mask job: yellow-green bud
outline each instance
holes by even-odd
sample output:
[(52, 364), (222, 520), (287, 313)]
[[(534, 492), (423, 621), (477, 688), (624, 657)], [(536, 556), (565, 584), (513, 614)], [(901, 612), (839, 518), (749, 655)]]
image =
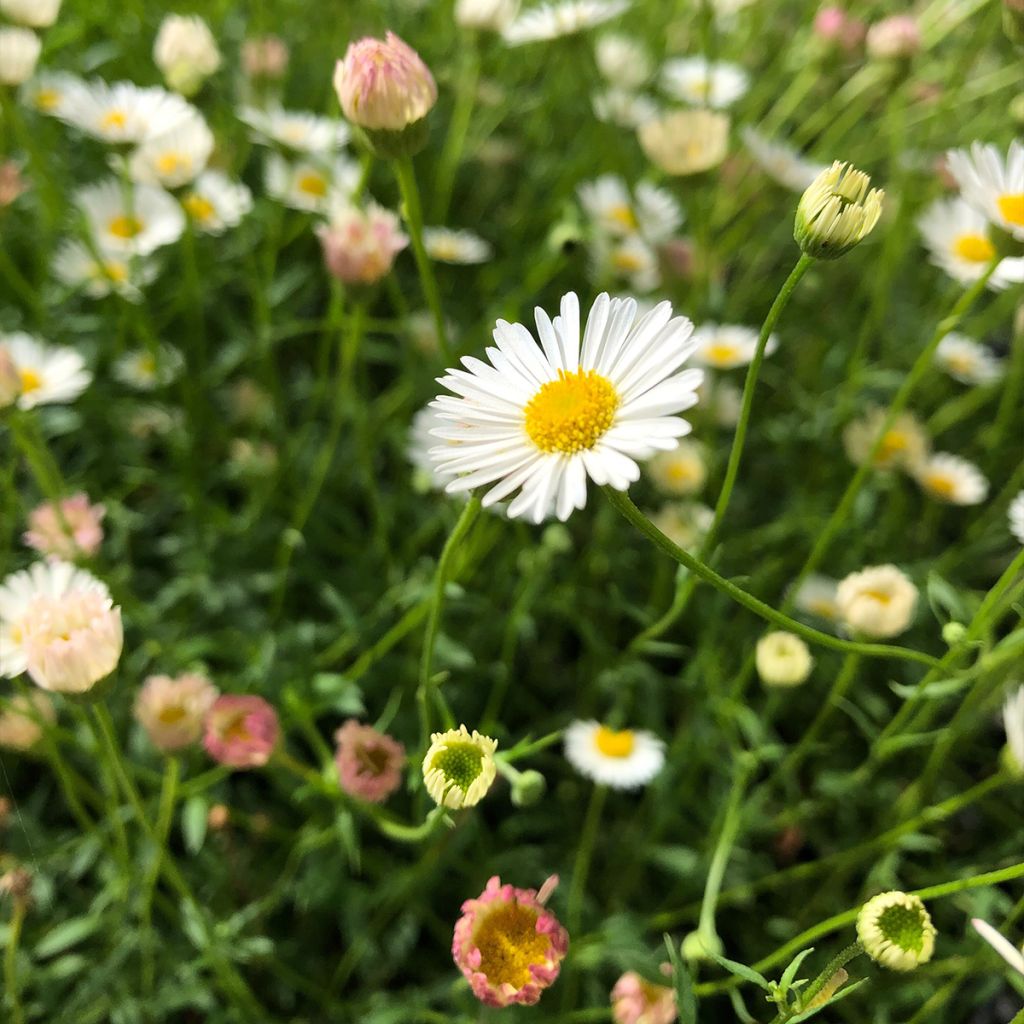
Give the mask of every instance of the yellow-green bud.
[(841, 256), (855, 246), (873, 229), (882, 212), (883, 190), (870, 188), (871, 180), (868, 175), (838, 160), (820, 174), (803, 194), (798, 205), (793, 235), (804, 253), (817, 259), (833, 259)]

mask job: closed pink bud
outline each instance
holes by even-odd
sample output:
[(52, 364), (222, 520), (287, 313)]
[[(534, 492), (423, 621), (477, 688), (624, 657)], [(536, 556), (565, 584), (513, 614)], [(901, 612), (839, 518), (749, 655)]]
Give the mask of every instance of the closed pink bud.
[(896, 15), (884, 19), (872, 25), (867, 34), (867, 49), (870, 56), (881, 59), (903, 59), (911, 57), (919, 51), (921, 46), (920, 30), (915, 19), (908, 15)]
[(337, 745), (336, 762), (341, 789), (350, 795), (369, 802), (381, 803), (400, 786), (405, 754), (403, 745), (391, 737), (354, 720), (348, 720), (334, 733)]
[(623, 974), (616, 983), (611, 993), (612, 1015), (615, 1024), (670, 1024), (677, 1020), (677, 1010), (674, 990), (668, 986), (649, 982), (632, 970)]
[(258, 696), (238, 695), (224, 695), (216, 699), (206, 716), (204, 747), (213, 759), (229, 767), (241, 769), (260, 767), (268, 762), (279, 740), (279, 722), (274, 708), (266, 701)]
[(395, 214), (371, 202), (364, 212), (353, 206), (338, 207), (332, 213), (330, 222), (316, 230), (322, 245), (326, 267), (330, 273), (344, 283), (369, 285), (379, 281), (392, 269), (396, 255), (409, 244), (409, 238), (401, 232), (398, 218)]
[(60, 501), (59, 507), (52, 502), (42, 503), (30, 513), (28, 523), (29, 528), (23, 536), (24, 543), (48, 557), (70, 560), (80, 557), (91, 557), (97, 553), (104, 537), (104, 533), (101, 523), (106, 511), (103, 505), (91, 505), (86, 494), (79, 493)]
[(813, 23), (813, 31), (818, 38), (826, 42), (835, 44), (847, 50), (853, 50), (860, 44), (867, 30), (862, 22), (846, 13), (841, 7), (829, 6), (818, 11)]

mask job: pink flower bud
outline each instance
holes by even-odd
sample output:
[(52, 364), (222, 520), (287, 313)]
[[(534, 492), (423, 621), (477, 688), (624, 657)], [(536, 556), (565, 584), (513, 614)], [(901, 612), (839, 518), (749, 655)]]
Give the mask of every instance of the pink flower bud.
[(371, 202), (364, 212), (353, 206), (340, 206), (333, 210), (330, 222), (316, 230), (322, 245), (327, 270), (335, 277), (348, 284), (373, 284), (390, 272), (396, 255), (409, 244), (409, 238), (400, 231), (397, 215)]
[(908, 15), (896, 15), (884, 19), (872, 25), (867, 32), (867, 49), (870, 56), (877, 59), (903, 59), (911, 57), (920, 50), (921, 42), (920, 30), (915, 19)]
[(263, 766), (268, 762), (277, 744), (279, 736), (279, 724), (276, 712), (268, 702), (258, 696), (242, 695), (226, 695), (218, 697), (206, 715), (204, 745), (211, 758), (231, 768), (245, 769)]
[(15, 160), (8, 160), (0, 164), (0, 209), (10, 205), (28, 188), (21, 173), (20, 165)]
[(391, 737), (355, 720), (348, 720), (334, 733), (337, 745), (336, 762), (341, 789), (350, 795), (369, 802), (381, 803), (400, 786), (405, 753), (403, 745)]
[(813, 32), (822, 41), (835, 44), (848, 51), (855, 49), (864, 38), (866, 30), (863, 22), (849, 15), (841, 7), (829, 6), (818, 11), (813, 23)]
[(616, 983), (611, 993), (612, 1015), (615, 1024), (670, 1024), (677, 1020), (677, 1010), (674, 990), (670, 987), (647, 981), (634, 971), (623, 973)]
[(205, 717), (218, 697), (218, 691), (209, 680), (199, 674), (184, 674), (175, 679), (165, 675), (152, 676), (145, 681), (135, 701), (135, 716), (146, 732), (154, 746), (165, 752), (175, 751), (197, 742), (202, 734)]
[(251, 38), (244, 41), (241, 52), (242, 67), (246, 76), (253, 79), (281, 79), (287, 70), (290, 54), (287, 44), (274, 34), (269, 36)]
[(70, 560), (80, 557), (93, 557), (100, 548), (104, 535), (101, 523), (106, 511), (102, 504), (91, 505), (86, 494), (78, 493), (59, 502), (59, 509), (51, 502), (42, 503), (30, 513), (28, 523), (29, 529), (23, 536), (24, 543), (48, 557)]

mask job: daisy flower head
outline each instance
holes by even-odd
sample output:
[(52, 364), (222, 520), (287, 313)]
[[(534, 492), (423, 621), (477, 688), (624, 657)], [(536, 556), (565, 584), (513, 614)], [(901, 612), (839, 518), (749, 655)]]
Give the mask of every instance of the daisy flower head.
[[(970, 283), (978, 280), (997, 256), (987, 217), (961, 198), (935, 200), (918, 218), (917, 225), (933, 264), (961, 283)], [(988, 280), (988, 287), (993, 290), (1002, 290), (1012, 284), (1024, 281), (1024, 257), (1006, 257), (999, 262)]]
[(60, 500), (58, 505), (51, 501), (42, 503), (32, 510), (28, 517), (28, 529), (23, 535), (24, 543), (41, 554), (52, 559), (73, 560), (77, 558), (91, 558), (99, 551), (104, 535), (102, 524), (107, 509), (101, 504), (92, 504), (86, 494), (81, 492)]
[(699, 546), (710, 529), (714, 519), (714, 511), (703, 503), (695, 501), (666, 502), (657, 512), (649, 515), (651, 522), (677, 546), (686, 550), (693, 550)]
[(451, 229), (444, 227), (426, 227), (423, 231), (423, 242), (428, 255), (435, 261), (458, 265), (469, 265), (485, 263), (491, 259), (493, 252), (490, 244), (471, 231)]
[(772, 140), (753, 127), (747, 126), (741, 130), (741, 136), (746, 147), (760, 168), (778, 183), (796, 193), (803, 193), (825, 168), (822, 164), (805, 159), (793, 148), (783, 143)]
[(599, 72), (611, 85), (630, 90), (639, 88), (651, 77), (652, 65), (649, 52), (639, 41), (629, 36), (617, 33), (608, 33), (600, 37), (595, 46), (595, 57)]
[(30, 29), (17, 27), (0, 27), (0, 85), (19, 86), (26, 82), (33, 74), (42, 48), (41, 40)]
[(422, 482), (421, 486), (423, 490), (443, 490), (452, 475), (439, 472), (435, 461), (430, 453), (437, 445), (437, 439), (434, 435), (434, 431), (445, 426), (445, 421), (439, 418), (437, 410), (429, 405), (417, 411), (413, 418), (410, 428), (406, 451), (407, 457), (414, 469), (417, 480)]
[(642, 293), (648, 293), (659, 287), (662, 279), (658, 252), (643, 238), (636, 233), (619, 238), (598, 235), (589, 248), (593, 277), (599, 281), (610, 280), (626, 284), (631, 291)]
[(78, 398), (92, 381), (92, 375), (85, 367), (85, 359), (75, 350), (68, 347), (54, 346), (25, 333), (17, 332), (9, 334), (0, 334), (0, 348), (5, 349), (19, 377), (20, 391), (17, 403), (19, 408), (27, 409), (46, 404), (67, 404)]
[(1017, 138), (1011, 142), (1005, 158), (994, 145), (974, 142), (968, 150), (950, 150), (946, 156), (948, 170), (957, 182), (964, 200), (988, 218), (990, 222), (1020, 240), (1024, 240), (1024, 142)]
[(277, 713), (265, 699), (254, 695), (221, 695), (215, 699), (206, 714), (204, 722), (204, 748), (215, 761), (232, 768), (247, 769), (264, 766), (273, 754), (281, 735)]
[(891, 890), (876, 896), (863, 905), (857, 917), (856, 928), (858, 937), (868, 955), (879, 964), (895, 971), (907, 972), (930, 960), (933, 954), (937, 932), (923, 903), (916, 895)]
[(69, 73), (42, 70), (27, 81), (21, 89), (20, 96), (22, 103), (41, 114), (62, 118), (69, 100), (78, 90), (86, 87), (82, 79)]
[(465, 29), (502, 33), (518, 14), (521, 0), (456, 0), (454, 15), (456, 24)]
[(400, 787), (405, 760), (405, 747), (394, 738), (351, 718), (337, 730), (334, 737), (337, 748), (335, 760), (341, 789), (349, 795), (371, 803), (381, 803)]
[(538, 1003), (543, 991), (557, 980), (561, 962), (568, 950), (569, 935), (545, 905), (558, 883), (557, 875), (549, 877), (539, 891), (502, 884), (499, 876), (493, 876), (479, 897), (463, 902), (461, 916), (454, 928), (452, 954), (477, 999), (488, 1006), (531, 1005)]
[(630, 6), (628, 0), (563, 0), (555, 3), (543, 3), (524, 12), (504, 31), (503, 37), (507, 45), (516, 46), (532, 42), (547, 41), (579, 33), (611, 20), (620, 15)]
[(636, 129), (641, 147), (649, 160), (667, 174), (684, 176), (704, 172), (722, 163), (728, 150), (730, 123), (728, 115), (703, 109), (671, 111), (642, 124)]
[(943, 503), (958, 505), (976, 505), (984, 501), (989, 491), (989, 482), (975, 464), (950, 453), (933, 453), (915, 468), (915, 478), (922, 489), (930, 496)]
[(911, 624), (917, 607), (918, 589), (909, 578), (892, 564), (869, 567), (849, 575), (838, 584), (836, 600), (842, 622), (853, 632), (870, 638), (885, 639), (894, 637), (904, 632)]
[(869, 27), (866, 34), (866, 48), (869, 55), (875, 59), (892, 60), (909, 59), (921, 49), (921, 31), (916, 19), (909, 15), (894, 15), (876, 22)]
[(818, 175), (803, 193), (798, 205), (794, 226), (794, 238), (805, 254), (817, 259), (833, 259), (842, 256), (866, 237), (873, 229), (881, 214), (884, 191), (870, 188), (871, 180), (867, 174), (843, 162), (837, 161)]
[[(694, 357), (695, 362), (706, 367), (719, 370), (728, 370), (749, 364), (755, 355), (759, 334), (756, 329), (739, 325), (724, 325), (709, 323), (696, 328), (693, 335), (696, 346)], [(763, 354), (770, 355), (778, 348), (778, 337), (773, 334), (767, 340)]]
[(972, 385), (983, 385), (992, 383), (1002, 378), (1006, 374), (1004, 361), (993, 355), (987, 347), (962, 334), (952, 332), (942, 339), (936, 351), (935, 358), (937, 363), (949, 376), (963, 384)]
[(665, 494), (678, 496), (694, 494), (700, 491), (707, 479), (707, 457), (703, 445), (688, 439), (681, 439), (675, 449), (658, 452), (646, 465), (645, 470), (657, 488)]
[(798, 635), (782, 630), (767, 633), (758, 640), (755, 652), (755, 663), (758, 674), (763, 684), (772, 687), (791, 687), (799, 685), (806, 681), (814, 665), (814, 660), (806, 643)]
[(194, 673), (187, 673), (174, 678), (164, 675), (151, 676), (145, 680), (136, 698), (133, 712), (152, 743), (163, 752), (177, 751), (198, 742), (202, 734), (205, 718), (219, 696), (219, 691), (207, 677)]
[(812, 574), (805, 579), (793, 594), (792, 599), (795, 607), (802, 612), (830, 622), (836, 622), (840, 616), (837, 598), (838, 581), (827, 576)]
[(81, 83), (69, 92), (56, 112), (59, 117), (86, 134), (113, 145), (137, 144), (170, 131), (183, 121), (195, 116), (196, 110), (180, 96), (157, 87), (142, 88), (130, 82), (108, 83), (98, 80)]
[(165, 133), (145, 141), (133, 152), (128, 162), (129, 174), (135, 181), (150, 185), (157, 185), (172, 189), (188, 184), (204, 169), (212, 153), (214, 145), (213, 134), (202, 116), (197, 112)]
[(123, 636), (120, 609), (114, 606), (107, 587), (89, 573), (67, 562), (55, 560), (37, 562), (28, 569), (9, 575), (0, 586), (0, 676), (15, 677), (26, 672), (35, 684), (46, 690), (67, 693), (85, 693), (114, 670), (121, 655)]
[(170, 194), (157, 186), (137, 184), (127, 197), (121, 182), (113, 177), (81, 189), (76, 194), (75, 201), (84, 216), (99, 251), (142, 257), (149, 255), (159, 248), (176, 242), (184, 231), (185, 219), (180, 205)]
[(392, 269), (397, 254), (409, 245), (409, 239), (400, 229), (400, 224), (396, 214), (372, 202), (363, 209), (341, 201), (333, 203), (328, 223), (317, 228), (317, 234), (321, 242), (325, 264), (332, 275), (346, 284), (371, 285), (385, 277)]
[(648, 981), (635, 971), (626, 971), (616, 982), (610, 994), (613, 1024), (674, 1024), (678, 1016), (675, 990), (669, 986)]
[(421, 765), (427, 792), (439, 806), (455, 809), (475, 806), (483, 799), (494, 781), (497, 771), (494, 755), (498, 745), (497, 741), (474, 730), (471, 735), (464, 724), (458, 728), (432, 734), (431, 743)]
[(1019, 974), (1024, 975), (1024, 950), (1015, 946), (990, 924), (978, 918), (974, 918), (971, 923), (979, 935)]
[(613, 87), (592, 95), (591, 104), (595, 117), (601, 121), (634, 130), (659, 116), (661, 111), (657, 103), (648, 96), (620, 88)]
[(596, 721), (574, 721), (565, 731), (565, 756), (577, 771), (598, 784), (626, 790), (639, 788), (649, 783), (661, 770), (665, 761), (664, 742), (652, 733), (642, 730), (614, 730)]
[(163, 75), (170, 88), (186, 96), (190, 96), (197, 92), (207, 78), (218, 70), (222, 58), (211, 30), (205, 21), (197, 15), (187, 16), (171, 14), (165, 17), (160, 26), (154, 43), (153, 54), (154, 62)]
[(276, 153), (270, 153), (267, 157), (264, 170), (264, 183), (269, 196), (289, 208), (312, 213), (326, 214), (336, 197), (348, 197), (354, 192), (360, 177), (359, 165), (348, 157), (340, 155), (329, 158), (305, 157), (292, 162)]
[[(875, 455), (873, 465), (875, 469), (886, 471), (900, 469), (912, 472), (927, 456), (930, 446), (930, 440), (923, 425), (912, 413), (901, 413), (887, 430)], [(842, 439), (847, 456), (856, 465), (863, 465), (868, 459), (889, 414), (884, 408), (873, 407), (861, 418), (850, 422), (844, 430)]]
[(670, 304), (664, 301), (638, 320), (636, 300), (597, 297), (581, 333), (578, 297), (570, 292), (562, 298), (560, 314), (552, 321), (542, 309), (535, 310), (539, 345), (524, 326), (499, 320), (493, 332), (496, 347), (487, 349), (488, 362), (470, 356), (438, 381), (455, 395), (438, 397), (433, 404), (447, 425), (435, 433), (445, 443), (431, 452), (440, 471), (458, 474), (447, 486), (449, 493), (493, 484), (482, 500), (486, 507), (519, 490), (508, 509), (509, 518), (524, 516), (539, 524), (551, 510), (563, 521), (586, 504), (586, 479), (624, 491), (640, 477), (637, 462), (676, 445), (677, 439), (690, 433), (690, 424), (676, 415), (694, 405), (702, 372), (680, 369), (693, 350), (690, 320), (673, 316)]
[(5, 707), (0, 707), (0, 748), (25, 752), (32, 749), (42, 737), (45, 727), (55, 725), (57, 716), (52, 701), (46, 693), (41, 691), (33, 691), (27, 694), (16, 694), (8, 699)]
[(1010, 505), (1008, 511), (1008, 519), (1010, 531), (1020, 544), (1024, 545), (1024, 491), (1021, 491), (1013, 500)]
[(662, 89), (673, 98), (697, 107), (710, 107), (716, 109), (726, 109), (744, 96), (749, 87), (749, 78), (746, 72), (735, 64), (724, 62), (709, 62), (704, 56), (671, 59), (663, 67), (661, 77)]
[(55, 254), (52, 266), (55, 277), (69, 288), (80, 290), (90, 298), (102, 298), (114, 293), (128, 301), (137, 302), (142, 300), (141, 288), (152, 282), (160, 272), (157, 264), (151, 260), (134, 259), (125, 254), (93, 249), (81, 242), (69, 239), (62, 243)]
[(1012, 769), (1017, 776), (1024, 776), (1024, 686), (1018, 686), (1005, 701), (1002, 710), (1002, 718), (1007, 739), (1007, 751)]
[(63, 0), (0, 0), (0, 12), (6, 17), (15, 22), (34, 28), (47, 28), (55, 23)]
[(288, 110), (278, 106), (266, 108), (244, 105), (238, 111), (238, 118), (251, 128), (254, 141), (263, 144), (280, 145), (297, 153), (312, 154), (330, 154), (344, 146), (350, 139), (350, 129), (343, 121), (319, 116), (309, 112)]
[(626, 237), (633, 234), (641, 234), (648, 242), (657, 243), (666, 240), (682, 225), (684, 217), (678, 202), (671, 193), (648, 182), (639, 182), (632, 195), (624, 180), (615, 175), (605, 175), (580, 185), (577, 192), (584, 211), (600, 232), (613, 237)]
[(123, 384), (137, 391), (148, 392), (167, 385), (176, 379), (184, 367), (184, 358), (178, 350), (170, 346), (161, 345), (154, 350), (138, 350), (127, 353), (116, 360), (112, 369), (114, 377)]
[(221, 171), (205, 170), (195, 179), (181, 199), (182, 208), (198, 232), (217, 236), (238, 225), (253, 208), (253, 198), (250, 189), (243, 183), (233, 180)]

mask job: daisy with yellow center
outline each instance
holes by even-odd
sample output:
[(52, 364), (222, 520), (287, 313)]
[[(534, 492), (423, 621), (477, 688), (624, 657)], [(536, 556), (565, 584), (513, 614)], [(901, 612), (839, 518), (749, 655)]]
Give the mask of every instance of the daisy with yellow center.
[(213, 134), (201, 115), (197, 113), (170, 131), (145, 142), (135, 150), (129, 161), (129, 172), (134, 180), (171, 189), (188, 184), (204, 169), (213, 151), (214, 141)]
[[(928, 453), (930, 441), (924, 427), (912, 413), (903, 413), (898, 416), (882, 438), (881, 445), (874, 457), (873, 467), (880, 470), (902, 469), (912, 472)], [(857, 465), (863, 465), (868, 459), (887, 417), (887, 410), (873, 406), (862, 418), (849, 422), (843, 433), (843, 445), (850, 460)]]
[(455, 809), (474, 806), (485, 796), (495, 779), (497, 770), (493, 755), (497, 748), (497, 741), (474, 730), (471, 735), (464, 724), (457, 729), (432, 734), (430, 746), (423, 760), (422, 768), (426, 790), (439, 806)]
[(725, 62), (710, 62), (704, 57), (670, 59), (664, 66), (661, 77), (663, 90), (669, 95), (693, 106), (723, 109), (730, 107), (745, 94), (749, 86), (749, 78), (746, 72), (737, 65)]
[(934, 453), (916, 469), (915, 476), (918, 483), (927, 494), (943, 503), (959, 505), (974, 505), (983, 502), (988, 495), (989, 481), (973, 463), (949, 453)]
[(139, 391), (150, 391), (167, 385), (177, 378), (184, 366), (184, 358), (178, 350), (166, 345), (162, 345), (154, 350), (143, 350), (127, 353), (116, 360), (112, 368), (114, 377), (127, 386)]
[(41, 71), (24, 85), (21, 91), (21, 98), (25, 105), (44, 115), (57, 117), (61, 117), (69, 96), (85, 85), (79, 77), (63, 72)]
[(291, 208), (314, 213), (327, 213), (333, 196), (346, 197), (352, 194), (358, 182), (360, 173), (358, 164), (343, 156), (303, 159), (291, 162), (275, 153), (270, 153), (265, 166), (265, 182), (268, 196)]
[(542, 309), (535, 310), (539, 345), (524, 325), (498, 321), (493, 333), (496, 346), (487, 350), (487, 360), (464, 356), (462, 369), (452, 369), (438, 382), (455, 394), (441, 396), (432, 403), (444, 425), (433, 432), (442, 443), (430, 452), (440, 472), (453, 475), (446, 489), (452, 493), (490, 484), (482, 502), (487, 507), (518, 491), (508, 508), (509, 517), (523, 516), (539, 523), (552, 511), (563, 521), (586, 504), (587, 478), (623, 491), (640, 476), (637, 461), (671, 448), (690, 431), (690, 424), (676, 415), (695, 404), (702, 373), (696, 370), (679, 371), (692, 351), (691, 324), (685, 317), (673, 317), (670, 304), (665, 301), (638, 319), (636, 300), (598, 296), (581, 331), (578, 297), (572, 292), (562, 298), (560, 314), (552, 320)]
[(855, 634), (875, 639), (887, 639), (903, 633), (911, 624), (917, 607), (918, 589), (909, 578), (893, 564), (869, 567), (849, 575), (839, 583), (836, 594), (836, 601), (842, 623)]
[(625, 282), (632, 292), (647, 293), (659, 287), (662, 279), (657, 253), (639, 234), (634, 234), (619, 238), (597, 236), (590, 248), (593, 277), (597, 280), (604, 281), (614, 279)]
[(104, 252), (94, 252), (90, 247), (79, 241), (66, 240), (59, 248), (53, 259), (53, 270), (55, 277), (70, 288), (80, 289), (90, 298), (100, 298), (115, 293), (129, 301), (138, 302), (142, 297), (140, 287), (149, 283), (156, 277), (159, 267), (151, 260), (132, 259), (128, 256)]
[(423, 233), (424, 246), (429, 256), (436, 261), (459, 265), (469, 265), (487, 262), (493, 256), (490, 244), (472, 232), (465, 230), (457, 230), (441, 227), (426, 227)]
[(961, 334), (954, 332), (942, 339), (936, 351), (935, 359), (937, 364), (954, 379), (967, 385), (982, 385), (992, 383), (1002, 378), (1006, 372), (1004, 362), (993, 354), (987, 347)]
[(139, 144), (172, 131), (180, 124), (199, 115), (196, 109), (179, 96), (158, 87), (142, 88), (130, 82), (107, 83), (99, 80), (79, 83), (66, 94), (54, 114), (85, 133), (111, 144)]
[(597, 232), (611, 237), (626, 237), (638, 234), (651, 244), (657, 244), (671, 237), (683, 223), (683, 214), (678, 202), (671, 193), (648, 182), (639, 182), (631, 192), (624, 180), (616, 175), (604, 175), (580, 185), (577, 192), (583, 210)]
[(954, 150), (947, 153), (947, 167), (959, 186), (964, 200), (981, 213), (993, 224), (1019, 240), (1024, 240), (1024, 142), (1016, 138), (1011, 142), (1005, 159), (994, 145), (975, 142), (968, 150)]
[[(694, 362), (709, 368), (725, 370), (747, 365), (753, 358), (757, 347), (758, 333), (756, 329), (738, 325), (722, 325), (710, 323), (697, 328), (693, 336), (696, 343)], [(770, 335), (765, 346), (765, 355), (771, 355), (778, 347), (778, 336)]]
[(696, 442), (684, 439), (671, 451), (659, 452), (647, 463), (646, 472), (659, 490), (670, 495), (687, 495), (696, 493), (703, 487), (707, 476), (706, 456), (703, 446)]
[(813, 574), (800, 584), (793, 596), (793, 602), (795, 607), (806, 614), (831, 622), (837, 621), (840, 615), (836, 597), (836, 593), (838, 584), (836, 580), (826, 576)]
[(182, 210), (173, 197), (162, 189), (152, 185), (138, 184), (132, 188), (130, 197), (126, 195), (121, 182), (111, 178), (79, 190), (75, 200), (84, 215), (98, 251), (118, 255), (148, 256), (159, 248), (177, 241), (184, 230), (185, 222)]
[(507, 45), (516, 46), (531, 42), (546, 41), (581, 32), (621, 15), (629, 6), (628, 0), (562, 0), (562, 2), (542, 4), (525, 11), (504, 30), (503, 37)]
[(664, 743), (652, 733), (642, 730), (614, 729), (594, 721), (575, 721), (567, 729), (565, 735), (565, 756), (577, 771), (599, 784), (620, 789), (634, 789), (646, 785), (659, 773), (664, 763)]
[(350, 130), (344, 121), (318, 116), (310, 112), (287, 110), (275, 105), (265, 108), (244, 105), (238, 111), (239, 119), (252, 128), (254, 141), (267, 145), (280, 144), (296, 152), (316, 154), (329, 154), (344, 146), (350, 136)]
[(8, 334), (0, 334), (0, 349), (4, 350), (13, 366), (20, 385), (20, 393), (17, 400), (18, 408), (27, 409), (46, 404), (63, 404), (75, 401), (91, 382), (93, 375), (86, 369), (84, 359), (75, 349), (53, 346), (21, 331)]
[(253, 204), (252, 194), (248, 187), (240, 182), (236, 182), (220, 171), (206, 170), (197, 177), (181, 201), (185, 212), (191, 220), (196, 230), (202, 233), (217, 235), (238, 224), (251, 211)]

